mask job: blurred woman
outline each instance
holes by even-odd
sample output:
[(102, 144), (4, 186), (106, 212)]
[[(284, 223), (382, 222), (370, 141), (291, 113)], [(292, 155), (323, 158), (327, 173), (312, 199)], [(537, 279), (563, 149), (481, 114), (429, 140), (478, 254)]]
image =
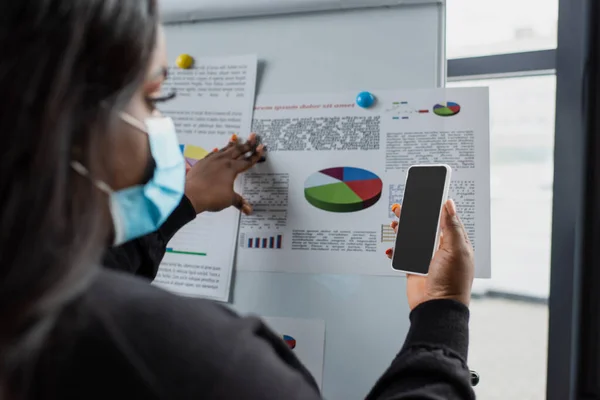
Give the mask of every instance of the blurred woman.
[[(6, 99), (0, 113), (0, 164), (0, 398), (5, 399), (298, 399), (307, 400), (320, 398), (315, 381), (284, 343), (257, 318), (240, 318), (224, 306), (204, 300), (177, 297), (152, 286), (138, 278), (99, 267), (106, 246), (128, 242), (157, 231), (185, 196), (196, 213), (234, 206), (248, 208), (232, 188), (234, 176), (255, 164), (263, 152), (253, 139), (243, 143), (232, 142), (186, 176), (172, 120), (157, 114), (155, 107), (166, 70), (164, 43), (155, 0), (19, 0), (0, 4), (0, 84)], [(374, 399), (473, 399), (466, 362), (468, 338), (468, 305), (473, 274), (473, 254), (452, 202), (446, 205), (442, 221), (444, 242), (433, 260), (428, 278), (409, 279), (409, 303), (412, 308), (411, 329), (401, 351), (368, 396)], [(191, 179), (191, 173), (203, 175), (202, 179)]]

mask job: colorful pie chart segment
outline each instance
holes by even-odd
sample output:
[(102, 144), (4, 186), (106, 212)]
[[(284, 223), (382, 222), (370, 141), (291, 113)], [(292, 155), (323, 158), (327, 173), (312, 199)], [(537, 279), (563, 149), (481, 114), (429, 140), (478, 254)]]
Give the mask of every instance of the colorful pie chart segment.
[(180, 148), (183, 154), (186, 161), (190, 166), (194, 166), (198, 161), (202, 159), (209, 154), (205, 149), (199, 146), (189, 145), (180, 145)]
[(446, 117), (453, 116), (459, 113), (461, 109), (460, 105), (454, 102), (448, 102), (446, 103), (442, 103), (436, 104), (433, 108), (433, 113), (439, 116)]
[(290, 349), (294, 349), (296, 346), (296, 340), (292, 337), (288, 335), (283, 335), (283, 339)]
[(315, 207), (324, 211), (340, 213), (360, 211), (370, 207), (378, 202), (381, 196), (383, 185), (382, 180), (375, 174), (367, 170), (353, 167), (337, 167), (322, 170), (311, 175), (306, 180), (304, 186), (305, 197), (308, 202)]

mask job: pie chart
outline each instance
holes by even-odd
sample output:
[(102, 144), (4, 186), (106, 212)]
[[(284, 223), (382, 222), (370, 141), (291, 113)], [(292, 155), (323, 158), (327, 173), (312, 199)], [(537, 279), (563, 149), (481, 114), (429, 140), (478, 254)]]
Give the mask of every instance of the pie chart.
[(335, 167), (319, 171), (309, 176), (306, 180), (304, 186), (304, 192), (306, 200), (315, 207), (322, 210), (330, 212), (343, 213), (359, 211), (368, 208), (377, 203), (381, 196), (383, 185), (382, 180), (375, 174), (365, 169), (350, 167)]
[(197, 162), (205, 157), (209, 153), (203, 148), (198, 146), (186, 144), (186, 145), (181, 144), (180, 147), (186, 161), (190, 166), (194, 166)]
[(459, 113), (461, 109), (460, 105), (454, 102), (447, 102), (446, 103), (442, 103), (436, 104), (433, 108), (433, 113), (439, 116), (446, 117), (453, 116)]
[(290, 349), (294, 349), (296, 346), (296, 340), (292, 337), (288, 335), (283, 335), (283, 339)]

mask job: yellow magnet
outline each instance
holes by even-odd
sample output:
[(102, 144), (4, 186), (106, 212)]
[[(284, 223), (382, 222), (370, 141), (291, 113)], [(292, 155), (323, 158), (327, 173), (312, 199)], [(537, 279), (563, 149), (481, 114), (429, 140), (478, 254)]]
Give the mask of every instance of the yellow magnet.
[(177, 57), (176, 62), (177, 66), (180, 68), (184, 69), (188, 69), (192, 66), (194, 61), (192, 57), (188, 54), (182, 54)]

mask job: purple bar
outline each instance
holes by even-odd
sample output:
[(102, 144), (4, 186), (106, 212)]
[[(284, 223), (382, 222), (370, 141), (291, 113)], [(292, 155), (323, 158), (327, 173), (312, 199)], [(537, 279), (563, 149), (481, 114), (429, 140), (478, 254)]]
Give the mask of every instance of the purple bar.
[(282, 235), (277, 235), (277, 242), (276, 247), (277, 249), (281, 249), (282, 247)]
[(269, 242), (269, 248), (273, 249), (274, 247), (274, 237), (270, 237)]
[(249, 240), (248, 238), (248, 248), (252, 248), (253, 240), (251, 237)]
[(264, 238), (262, 240), (262, 248), (267, 248), (267, 240), (268, 239)]

